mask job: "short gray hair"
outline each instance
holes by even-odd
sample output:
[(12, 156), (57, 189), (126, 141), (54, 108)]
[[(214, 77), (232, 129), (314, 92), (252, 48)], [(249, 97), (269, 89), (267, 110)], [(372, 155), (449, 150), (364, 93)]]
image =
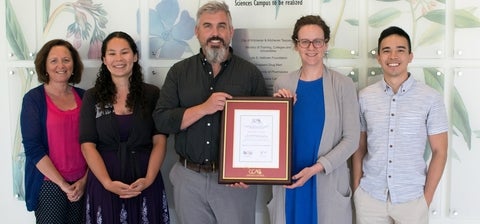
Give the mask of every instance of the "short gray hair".
[(213, 1), (209, 1), (198, 9), (196, 18), (197, 20), (197, 26), (200, 16), (204, 13), (215, 13), (221, 11), (225, 12), (228, 18), (229, 22), (229, 26), (231, 27), (233, 26), (232, 21), (231, 13), (230, 12), (229, 7), (225, 2)]

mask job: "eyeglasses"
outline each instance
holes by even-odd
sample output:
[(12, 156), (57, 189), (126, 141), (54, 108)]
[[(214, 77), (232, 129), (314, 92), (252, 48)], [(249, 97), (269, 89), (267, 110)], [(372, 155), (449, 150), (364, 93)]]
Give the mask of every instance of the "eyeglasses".
[(307, 39), (300, 39), (302, 40), (297, 40), (297, 42), (301, 48), (309, 48), (311, 43), (314, 47), (315, 48), (320, 48), (324, 46), (325, 44), (325, 40), (323, 39), (315, 39), (311, 41)]

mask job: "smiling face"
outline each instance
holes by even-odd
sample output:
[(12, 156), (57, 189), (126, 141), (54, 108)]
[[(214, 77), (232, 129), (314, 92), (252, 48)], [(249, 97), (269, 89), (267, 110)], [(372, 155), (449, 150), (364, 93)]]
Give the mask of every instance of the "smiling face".
[(195, 33), (198, 39), (203, 51), (209, 62), (214, 63), (219, 63), (225, 61), (228, 55), (228, 50), (234, 31), (227, 14), (223, 11), (212, 12), (204, 12), (199, 18), (197, 24), (195, 28)]
[(106, 66), (110, 72), (112, 76), (122, 77), (123, 76), (131, 76), (134, 63), (138, 61), (138, 55), (134, 54), (127, 40), (120, 38), (115, 37), (108, 41), (105, 54), (103, 58), (103, 62)]
[(67, 83), (72, 74), (73, 70), (74, 64), (70, 51), (64, 46), (55, 46), (51, 48), (51, 49), (47, 57), (46, 64), (46, 70), (49, 77), (49, 83), (54, 82)]
[[(298, 51), (302, 61), (302, 65), (315, 65), (322, 64), (324, 55), (328, 48), (328, 46), (325, 42), (324, 32), (320, 26), (311, 24), (312, 25), (305, 25), (299, 29), (298, 34), (298, 40), (294, 47)], [(303, 42), (311, 41), (306, 48), (300, 46), (299, 40), (300, 42), (305, 41)], [(313, 42), (324, 42), (323, 46), (315, 47)]]
[(392, 78), (399, 77), (405, 79), (408, 77), (408, 64), (413, 60), (413, 55), (410, 51), (407, 38), (394, 34), (384, 38), (380, 43), (377, 58), (378, 63), (379, 63), (383, 70), (385, 78)]

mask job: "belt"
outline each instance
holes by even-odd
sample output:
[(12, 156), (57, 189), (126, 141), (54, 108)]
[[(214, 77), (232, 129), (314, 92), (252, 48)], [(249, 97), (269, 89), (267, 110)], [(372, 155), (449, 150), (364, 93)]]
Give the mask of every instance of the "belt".
[(199, 173), (202, 172), (206, 173), (215, 172), (217, 169), (215, 163), (203, 164), (194, 163), (189, 161), (182, 157), (181, 158), (180, 156), (179, 161), (184, 167)]

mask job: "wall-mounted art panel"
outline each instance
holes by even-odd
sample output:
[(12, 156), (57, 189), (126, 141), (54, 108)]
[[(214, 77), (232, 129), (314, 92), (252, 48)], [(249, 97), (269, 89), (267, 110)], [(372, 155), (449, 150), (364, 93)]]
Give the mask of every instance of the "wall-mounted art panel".
[[(347, 1), (344, 0), (340, 1), (318, 1), (319, 14), (326, 22), (330, 29), (330, 40), (328, 44), (328, 58), (335, 59), (335, 58), (342, 59), (349, 59), (358, 58), (359, 54), (359, 45), (360, 41), (359, 28), (359, 15), (358, 4), (362, 3), (358, 1)], [(291, 29), (293, 30), (293, 25)]]
[(359, 69), (357, 68), (349, 67), (346, 66), (342, 67), (331, 67), (331, 69), (340, 73), (346, 76), (351, 78), (355, 85), (358, 91), (359, 89), (359, 80), (358, 82), (359, 74)]
[(290, 38), (289, 29), (236, 29), (232, 42), (232, 45), (238, 55), (255, 64), (261, 71), (265, 79), (269, 94), (273, 94), (273, 86), (274, 82), (278, 76), (285, 75), (292, 71), (299, 69), (301, 66), (301, 62), (297, 52), (293, 48), (293, 44)]
[(75, 86), (77, 86), (86, 90), (87, 90), (93, 87), (95, 83), (97, 76), (98, 70), (99, 72), (99, 67), (85, 67), (83, 72), (81, 81), (80, 83)]
[(412, 50), (417, 58), (441, 58), (445, 57), (445, 12), (446, 5), (441, 1), (433, 0), (411, 1), (396, 1), (368, 0), (368, 48), (369, 52), (376, 50), (378, 39), (382, 30), (390, 26), (397, 26), (405, 30), (410, 36), (412, 46)]
[[(70, 41), (79, 52), (83, 59), (99, 59), (101, 56), (101, 45), (103, 40), (110, 32), (117, 31), (123, 31), (131, 35), (134, 39), (138, 39), (138, 29), (140, 21), (137, 17), (139, 9), (139, 1), (125, 1), (120, 4), (116, 1), (99, 0), (85, 1), (80, 0), (69, 2), (58, 0), (52, 0), (50, 1), (37, 1), (40, 2), (49, 2), (49, 5), (39, 4), (39, 10), (45, 19), (39, 31), (40, 35), (39, 43), (43, 43), (51, 39), (60, 38)], [(121, 22), (113, 22), (111, 21), (123, 21)]]
[[(149, 67), (147, 68), (143, 67), (144, 77), (144, 81), (148, 83), (154, 84), (160, 88), (162, 86), (167, 73), (170, 67)], [(84, 73), (82, 76), (82, 80), (79, 84), (75, 85), (86, 90), (93, 87), (95, 83), (99, 69), (98, 67), (87, 67), (85, 68), (84, 69)]]
[[(232, 14), (233, 24), (235, 28), (248, 28), (252, 29), (259, 28), (287, 28), (292, 29), (297, 19), (304, 15), (310, 14), (312, 10), (312, 7), (315, 1), (297, 0), (238, 0), (234, 1), (226, 1), (230, 8)], [(204, 2), (208, 2), (205, 0), (201, 1)]]
[(480, 35), (480, 9), (478, 9), (478, 1), (474, 0), (454, 0), (455, 8), (451, 10), (453, 10), (454, 27), (454, 58), (471, 59), (480, 59), (480, 45), (477, 43), (479, 39)]
[(36, 42), (37, 32), (37, 26), (36, 22), (37, 20), (36, 5), (41, 1), (33, 1), (26, 4), (22, 1), (10, 0), (5, 0), (5, 24), (6, 30), (7, 52), (2, 52), (7, 55), (7, 59), (12, 61), (19, 60), (30, 60), (34, 58), (37, 46)]
[[(417, 80), (423, 82), (432, 87), (438, 91), (443, 94), (444, 78), (445, 75), (443, 69), (431, 66), (433, 67), (410, 67), (408, 70), (413, 77)], [(370, 85), (374, 83), (383, 79), (383, 70), (379, 67), (369, 67), (368, 70), (368, 78), (367, 84)]]
[(167, 74), (170, 68), (168, 67), (150, 67), (146, 73), (144, 74), (144, 78), (145, 82), (158, 86), (160, 88), (162, 87)]
[[(208, 1), (204, 0), (151, 0), (149, 3), (149, 58), (164, 60), (180, 59), (188, 57), (198, 53), (200, 48), (198, 41), (194, 34), (194, 28), (196, 20), (197, 9)], [(300, 16), (306, 14), (311, 11), (312, 1), (292, 0), (238, 0), (236, 1), (227, 1), (232, 17), (233, 27), (237, 29), (247, 28), (251, 29), (260, 28), (286, 28), (293, 29), (293, 25)]]
[(480, 180), (475, 173), (480, 167), (478, 160), (480, 157), (480, 120), (480, 108), (478, 104), (478, 88), (475, 84), (480, 82), (480, 77), (478, 76), (480, 69), (476, 68), (455, 68), (454, 85), (454, 89), (450, 92), (450, 97), (452, 101), (450, 122), (452, 126), (451, 145), (449, 153), (451, 164), (450, 188), (448, 209), (450, 217), (456, 220), (479, 220), (480, 216), (477, 204), (480, 200), (480, 195), (477, 190), (480, 189)]
[(14, 68), (8, 68), (8, 73), (9, 101), (8, 103), (11, 115), (16, 115), (13, 120), (12, 118), (9, 125), (13, 139), (11, 140), (13, 148), (11, 149), (12, 161), (13, 196), (19, 200), (25, 200), (24, 181), (24, 176), (25, 156), (22, 141), (19, 116), (21, 110), (23, 95), (32, 88), (38, 86), (37, 77), (34, 68), (29, 67), (25, 68)]
[(194, 29), (196, 21), (196, 10), (201, 6), (201, 1), (197, 0), (149, 0), (148, 21), (148, 34), (149, 48), (148, 56), (152, 59), (169, 60), (186, 58), (199, 52), (200, 46), (194, 34)]

